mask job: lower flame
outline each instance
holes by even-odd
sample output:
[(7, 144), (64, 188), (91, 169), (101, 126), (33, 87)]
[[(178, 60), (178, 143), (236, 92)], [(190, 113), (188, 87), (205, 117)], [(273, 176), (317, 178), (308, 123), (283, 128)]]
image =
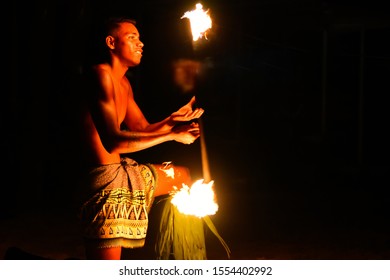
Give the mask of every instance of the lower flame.
[(218, 205), (215, 201), (215, 195), (213, 189), (212, 189), (214, 181), (210, 181), (209, 183), (204, 183), (204, 179), (198, 179), (191, 187), (191, 188), (184, 184), (183, 184), (181, 189), (171, 193), (172, 196), (171, 203), (174, 204), (181, 213), (189, 215), (193, 215), (199, 217), (203, 217), (208, 215), (212, 215), (216, 213), (218, 209)]

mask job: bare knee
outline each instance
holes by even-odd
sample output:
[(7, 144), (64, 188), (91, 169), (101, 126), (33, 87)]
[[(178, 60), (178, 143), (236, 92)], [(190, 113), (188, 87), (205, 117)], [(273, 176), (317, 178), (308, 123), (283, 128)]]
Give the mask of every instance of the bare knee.
[(189, 186), (192, 184), (190, 172), (188, 168), (183, 166), (176, 166), (172, 164), (168, 166), (163, 165), (159, 164), (153, 164), (157, 173), (157, 185), (155, 193), (155, 196), (165, 195), (168, 194), (176, 188), (181, 188), (183, 184)]

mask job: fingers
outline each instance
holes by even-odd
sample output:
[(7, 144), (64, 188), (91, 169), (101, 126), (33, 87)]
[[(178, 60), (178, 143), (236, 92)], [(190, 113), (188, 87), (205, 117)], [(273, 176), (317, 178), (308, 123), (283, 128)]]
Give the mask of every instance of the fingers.
[(194, 123), (183, 125), (176, 127), (176, 132), (179, 133), (190, 133), (194, 135), (199, 134), (200, 134), (200, 127), (198, 123), (192, 122)]
[(200, 127), (198, 123), (194, 122), (193, 123), (177, 127), (176, 134), (177, 136), (176, 141), (180, 142), (184, 144), (192, 144), (196, 139), (200, 137)]
[(193, 110), (184, 111), (186, 112), (182, 111), (178, 111), (171, 114), (173, 116), (179, 116), (186, 117), (194, 114), (198, 115), (202, 115), (204, 111), (205, 110), (201, 108), (197, 108)]
[(196, 98), (197, 97), (193, 96), (190, 101), (189, 104), (191, 105), (195, 104), (196, 100)]
[(201, 117), (204, 112), (204, 109), (200, 108), (198, 108), (184, 116), (188, 118), (188, 120), (194, 119), (198, 119), (197, 118)]
[(192, 134), (196, 134), (200, 133), (200, 129), (197, 127), (195, 128), (191, 128), (186, 131), (189, 132)]
[(200, 108), (193, 111), (187, 113), (183, 115), (177, 114), (173, 114), (170, 116), (172, 116), (174, 121), (183, 121), (183, 122), (192, 120), (200, 118), (203, 114), (204, 112), (204, 110)]
[(204, 109), (200, 108), (197, 108), (194, 112), (195, 118), (199, 118), (204, 112)]
[(200, 132), (200, 128), (198, 124), (192, 123), (194, 124), (190, 124), (189, 126), (184, 126), (182, 131), (186, 133), (189, 132), (193, 134), (193, 133), (197, 133)]

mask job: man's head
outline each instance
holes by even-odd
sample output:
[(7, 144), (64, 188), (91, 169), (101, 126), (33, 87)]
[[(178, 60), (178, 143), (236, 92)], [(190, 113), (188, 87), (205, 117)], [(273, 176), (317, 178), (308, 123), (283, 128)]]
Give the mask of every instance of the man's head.
[(140, 35), (135, 25), (135, 21), (130, 19), (120, 18), (114, 18), (107, 22), (105, 26), (106, 30), (105, 29), (106, 34), (105, 41), (106, 45), (108, 48), (112, 59), (119, 60), (121, 64), (125, 65), (129, 67), (135, 66), (139, 64), (141, 60), (143, 43), (140, 40)]
[[(142, 50), (143, 44), (139, 39), (139, 34), (136, 25), (136, 20), (124, 17), (112, 17), (102, 21), (101, 21), (91, 29), (90, 36), (87, 42), (86, 59), (87, 65), (90, 65), (108, 62), (111, 60), (113, 54), (128, 61), (129, 66), (134, 66), (139, 64), (142, 56)], [(132, 51), (133, 57), (129, 56)]]

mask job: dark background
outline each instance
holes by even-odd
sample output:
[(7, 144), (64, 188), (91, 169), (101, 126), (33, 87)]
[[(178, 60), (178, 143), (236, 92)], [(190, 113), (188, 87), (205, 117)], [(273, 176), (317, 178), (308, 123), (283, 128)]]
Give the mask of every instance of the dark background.
[[(72, 193), (77, 177), (75, 171), (78, 162), (74, 129), (74, 106), (80, 93), (77, 89), (83, 61), (83, 48), (90, 23), (110, 14), (120, 14), (135, 18), (145, 46), (141, 65), (129, 71), (136, 99), (150, 122), (160, 120), (185, 103), (191, 97), (180, 92), (172, 82), (172, 61), (181, 58), (195, 59), (203, 63), (195, 93), (205, 111), (203, 118), (209, 163), (220, 207), (214, 219), (221, 232), (237, 251), (246, 246), (266, 248), (266, 244), (284, 244), (306, 240), (306, 254), (295, 253), (285, 258), (389, 258), (388, 192), (390, 147), (388, 102), (390, 89), (390, 29), (389, 10), (379, 1), (367, 1), (209, 0), (201, 3), (212, 12), (213, 28), (208, 41), (202, 41), (201, 48), (193, 52), (187, 20), (179, 19), (185, 12), (194, 8), (195, 1), (156, 0), (56, 1), (31, 1), (22, 5), (15, 2), (7, 28), (12, 34), (6, 45), (11, 77), (6, 82), (10, 89), (3, 91), (1, 137), (4, 159), (1, 212), (4, 220), (15, 219), (27, 213), (67, 212), (72, 206)], [(141, 162), (158, 162), (169, 161), (190, 167), (194, 178), (202, 177), (200, 145), (199, 141), (189, 147), (172, 141), (130, 156)], [(238, 258), (253, 258), (255, 253), (243, 252)], [(331, 253), (321, 255), (320, 246), (328, 246)], [(281, 252), (267, 258), (284, 258)], [(354, 253), (343, 255), (343, 249)]]

